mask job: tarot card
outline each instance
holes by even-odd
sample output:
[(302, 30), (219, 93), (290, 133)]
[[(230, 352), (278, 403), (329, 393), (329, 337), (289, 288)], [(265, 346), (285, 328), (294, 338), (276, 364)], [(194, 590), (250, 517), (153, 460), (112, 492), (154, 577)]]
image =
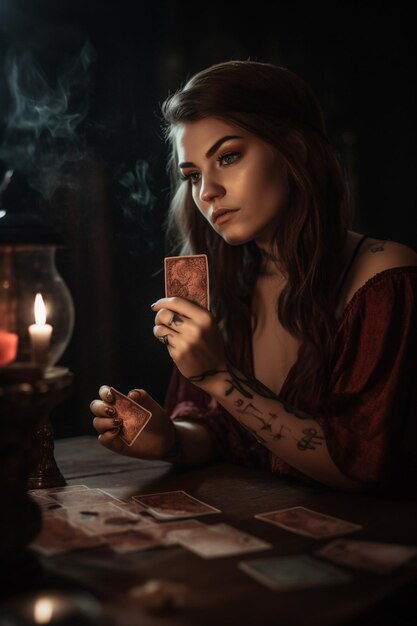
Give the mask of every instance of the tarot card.
[(256, 559), (238, 562), (238, 567), (243, 571), (272, 590), (284, 591), (303, 588), (337, 584), (349, 582), (352, 578), (348, 574), (338, 568), (331, 566), (316, 559), (308, 555), (297, 555), (286, 557), (276, 557), (264, 559)]
[(61, 510), (55, 514), (64, 519), (70, 524), (82, 529), (85, 533), (96, 535), (105, 535), (113, 533), (118, 533), (122, 531), (133, 530), (139, 529), (142, 525), (139, 517), (130, 513), (123, 511), (112, 503), (107, 502), (95, 505), (85, 505)]
[(160, 523), (162, 522), (155, 523), (157, 522), (152, 523), (146, 528), (146, 532), (153, 536), (155, 538), (160, 540), (163, 545), (173, 545), (179, 542), (171, 536), (173, 532), (179, 530), (199, 529), (207, 528), (207, 525), (203, 524), (203, 523), (193, 519), (184, 520)]
[(318, 539), (335, 536), (355, 531), (362, 529), (362, 526), (342, 519), (317, 512), (301, 506), (299, 506), (255, 515), (255, 518), (274, 524), (289, 531), (309, 537)]
[(112, 387), (110, 389), (115, 399), (114, 405), (117, 411), (117, 415), (123, 422), (122, 426), (119, 433), (119, 436), (128, 446), (132, 446), (152, 416), (152, 413), (130, 398)]
[(32, 548), (46, 555), (52, 555), (76, 550), (96, 547), (105, 543), (104, 539), (100, 537), (94, 537), (83, 532), (82, 530), (71, 525), (64, 519), (55, 516), (47, 516), (43, 521), (41, 532), (39, 534), (31, 544)]
[(184, 491), (181, 490), (177, 491), (173, 491), (133, 496), (133, 499), (146, 507), (149, 513), (151, 513), (155, 518), (163, 520), (191, 517), (216, 513), (220, 513), (220, 510), (201, 501), (193, 497)]
[(226, 524), (220, 523), (220, 524), (173, 531), (170, 535), (171, 540), (175, 540), (184, 547), (204, 558), (210, 558), (223, 557), (272, 548), (272, 545), (264, 541), (230, 526)]
[(121, 501), (105, 491), (97, 488), (98, 489), (80, 490), (82, 491), (59, 492), (53, 493), (48, 496), (51, 500), (60, 504), (64, 507), (67, 508), (83, 506), (90, 506), (108, 502), (120, 503)]
[(131, 514), (136, 516), (143, 524), (154, 524), (154, 520), (152, 516), (148, 513), (146, 509), (137, 502), (133, 501), (127, 502), (115, 502), (111, 504), (113, 504), (122, 511), (125, 512), (125, 511)]
[(40, 489), (33, 489), (28, 491), (28, 495), (29, 494), (34, 497), (46, 497), (53, 493), (68, 492), (84, 490), (88, 490), (90, 488), (85, 485), (66, 485), (64, 486), (56, 487)]
[(354, 568), (374, 573), (386, 574), (391, 572), (407, 562), (417, 557), (417, 548), (413, 546), (363, 541), (355, 541), (343, 539), (339, 539), (333, 541), (316, 551), (317, 555), (334, 562)]
[(117, 553), (126, 553), (161, 546), (162, 544), (161, 540), (153, 536), (147, 532), (148, 526), (143, 529), (130, 530), (126, 532), (114, 533), (106, 536), (106, 539), (110, 548)]
[(171, 297), (176, 296), (184, 298), (196, 303), (206, 309), (209, 309), (209, 279), (207, 255), (203, 254), (199, 255), (190, 255), (165, 257), (164, 261), (165, 275), (165, 297)]
[(43, 515), (52, 513), (55, 511), (63, 508), (62, 504), (59, 503), (47, 497), (37, 496), (31, 496), (31, 497), (41, 510)]

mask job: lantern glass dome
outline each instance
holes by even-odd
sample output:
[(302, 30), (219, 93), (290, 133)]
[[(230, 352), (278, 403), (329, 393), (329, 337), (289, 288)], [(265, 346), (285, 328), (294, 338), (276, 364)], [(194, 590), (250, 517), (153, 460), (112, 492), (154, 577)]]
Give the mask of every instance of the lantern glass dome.
[[(34, 338), (29, 331), (30, 327), (42, 333), (42, 327), (46, 324), (51, 327), (44, 349), (45, 354), (42, 365), (52, 366), (60, 359), (68, 344), (72, 334), (74, 322), (74, 310), (73, 301), (69, 290), (56, 268), (55, 261), (56, 245), (25, 244), (11, 245), (0, 245), (0, 366), (14, 361), (27, 362), (34, 360), (33, 344)], [(43, 311), (35, 311), (35, 302), (39, 293), (43, 304)]]

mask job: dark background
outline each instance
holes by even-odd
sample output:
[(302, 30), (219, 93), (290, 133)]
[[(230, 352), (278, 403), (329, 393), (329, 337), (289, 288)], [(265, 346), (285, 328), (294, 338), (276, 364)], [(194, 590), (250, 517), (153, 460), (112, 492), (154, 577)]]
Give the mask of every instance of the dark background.
[[(277, 63), (299, 73), (315, 90), (326, 114), (329, 135), (344, 163), (350, 182), (354, 213), (353, 228), (380, 237), (401, 241), (417, 250), (417, 232), (413, 224), (416, 205), (415, 78), (416, 52), (411, 3), (349, 2), (252, 2), (244, 9), (240, 2), (125, 2), (89, 0), (34, 1), (0, 0), (0, 129), (5, 132), (8, 111), (12, 105), (6, 65), (11, 50), (34, 50), (43, 64), (50, 84), (79, 56), (83, 42), (90, 42), (91, 70), (68, 106), (74, 114), (86, 107), (74, 134), (84, 149), (83, 158), (65, 168), (73, 184), (58, 186), (46, 201), (36, 192), (24, 196), (66, 240), (67, 248), (57, 251), (57, 265), (73, 296), (77, 319), (70, 344), (59, 362), (75, 372), (74, 393), (53, 414), (56, 437), (93, 432), (88, 406), (102, 383), (111, 384), (125, 392), (134, 387), (144, 387), (162, 404), (171, 367), (168, 354), (152, 335), (153, 314), (148, 305), (163, 295), (163, 223), (167, 209), (169, 188), (165, 168), (167, 152), (161, 133), (160, 103), (189, 76), (212, 63), (234, 59), (249, 59)], [(147, 166), (146, 180), (135, 175)]]

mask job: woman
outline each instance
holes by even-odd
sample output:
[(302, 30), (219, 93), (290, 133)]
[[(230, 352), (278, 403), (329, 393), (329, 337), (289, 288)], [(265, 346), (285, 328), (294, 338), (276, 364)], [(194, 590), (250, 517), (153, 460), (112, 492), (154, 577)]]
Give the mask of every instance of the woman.
[(288, 70), (266, 63), (235, 61), (214, 65), (192, 77), (186, 85), (162, 104), (167, 138), (172, 148), (170, 167), (173, 189), (168, 228), (180, 254), (207, 254), (210, 268), (211, 312), (183, 298), (162, 298), (151, 306), (156, 313), (154, 335), (166, 345), (175, 365), (164, 410), (143, 390), (133, 390), (129, 395), (154, 415), (131, 449), (118, 437), (121, 421), (112, 405), (114, 399), (107, 385), (99, 389), (100, 400), (92, 401), (93, 423), (102, 444), (122, 454), (148, 458), (166, 458), (175, 463), (194, 464), (219, 459), (263, 467), (280, 475), (350, 491), (385, 488), (412, 467), (415, 451), (417, 315), (417, 253), (400, 243), (380, 241), (349, 230), (348, 194), (341, 168), (328, 140), (322, 111), (314, 94), (302, 80)]

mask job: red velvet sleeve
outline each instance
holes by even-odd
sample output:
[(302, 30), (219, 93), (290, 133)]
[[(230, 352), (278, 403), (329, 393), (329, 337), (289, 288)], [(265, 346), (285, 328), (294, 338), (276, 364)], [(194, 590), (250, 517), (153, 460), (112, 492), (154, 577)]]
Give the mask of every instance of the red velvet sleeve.
[(328, 393), (319, 404), (315, 418), (323, 428), (330, 455), (336, 464), (344, 474), (355, 480), (379, 487), (390, 484), (397, 484), (400, 479), (411, 480), (411, 471), (415, 475), (417, 452), (417, 266), (387, 270), (370, 279), (354, 296), (348, 305), (340, 322), (335, 344), (332, 372)]

